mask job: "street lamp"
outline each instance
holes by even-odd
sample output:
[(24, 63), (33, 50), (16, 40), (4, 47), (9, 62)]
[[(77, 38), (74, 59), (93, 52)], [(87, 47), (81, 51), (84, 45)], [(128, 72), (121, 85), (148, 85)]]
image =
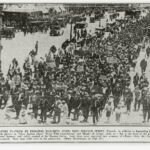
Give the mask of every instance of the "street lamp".
[(70, 18), (70, 42), (72, 39), (72, 26), (73, 22), (72, 18)]

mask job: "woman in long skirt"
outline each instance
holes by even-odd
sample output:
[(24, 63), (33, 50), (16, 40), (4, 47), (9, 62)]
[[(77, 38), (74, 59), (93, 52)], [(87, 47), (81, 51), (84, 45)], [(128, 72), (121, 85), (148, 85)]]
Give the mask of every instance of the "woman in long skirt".
[(121, 107), (122, 106), (118, 105), (115, 111), (116, 117), (116, 122), (119, 123), (120, 123), (121, 113)]
[(19, 123), (22, 124), (27, 124), (27, 115), (26, 108), (23, 104), (21, 111), (20, 112), (19, 119)]
[(113, 108), (111, 102), (108, 102), (108, 104), (106, 104), (105, 108), (106, 112), (107, 122), (109, 123), (112, 112)]

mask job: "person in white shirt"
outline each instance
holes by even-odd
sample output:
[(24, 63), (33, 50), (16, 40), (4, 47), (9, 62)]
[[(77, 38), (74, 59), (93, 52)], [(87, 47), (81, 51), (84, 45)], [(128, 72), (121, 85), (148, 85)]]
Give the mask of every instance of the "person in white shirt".
[(66, 124), (67, 123), (68, 111), (68, 105), (67, 104), (63, 99), (62, 104), (62, 114), (63, 112), (62, 120), (62, 124)]
[(119, 123), (120, 123), (121, 115), (122, 112), (121, 105), (118, 105), (116, 109), (115, 110), (116, 118), (116, 122)]
[(27, 124), (27, 114), (26, 107), (23, 105), (19, 115), (19, 123), (22, 124)]

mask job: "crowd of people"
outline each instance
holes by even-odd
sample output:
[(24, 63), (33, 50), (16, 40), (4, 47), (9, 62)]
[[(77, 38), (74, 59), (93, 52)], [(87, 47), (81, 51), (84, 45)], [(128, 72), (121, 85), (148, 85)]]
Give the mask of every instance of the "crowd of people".
[[(15, 119), (20, 119), (20, 123), (26, 124), (29, 120), (25, 119), (28, 115), (36, 119), (41, 123), (45, 123), (48, 117), (52, 117), (53, 121), (52, 123), (58, 123), (62, 122), (66, 124), (68, 119), (73, 114), (73, 120), (79, 120), (79, 116), (83, 116), (83, 120), (80, 122), (88, 122), (89, 116), (92, 115), (94, 125), (100, 121), (101, 116), (105, 110), (108, 123), (111, 117), (112, 112), (116, 111), (116, 121), (120, 123), (121, 110), (124, 106), (129, 116), (131, 109), (131, 105), (134, 101), (134, 107), (135, 111), (140, 111), (140, 105), (143, 105), (143, 122), (150, 120), (150, 95), (148, 87), (149, 83), (145, 75), (147, 61), (144, 58), (141, 62), (141, 77), (138, 73), (133, 77), (134, 90), (131, 90), (130, 86), (132, 81), (130, 75), (131, 69), (134, 69), (136, 65), (136, 61), (139, 56), (141, 50), (145, 48), (149, 38), (145, 39), (147, 33), (143, 28), (149, 27), (150, 21), (149, 14), (147, 17), (140, 20), (135, 19), (135, 20), (128, 19), (119, 21), (116, 25), (111, 28), (112, 31), (106, 39), (102, 33), (101, 36), (89, 34), (85, 29), (79, 37), (79, 34), (74, 34), (71, 40), (66, 40), (58, 50), (54, 44), (49, 50), (48, 54), (46, 54), (44, 58), (37, 59), (39, 47), (38, 41), (36, 42), (35, 47), (29, 54), (26, 59), (23, 66), (23, 71), (22, 73), (18, 61), (14, 58), (11, 65), (10, 65), (6, 79), (2, 79), (0, 91), (1, 96), (0, 103), (1, 110), (6, 107), (15, 111), (16, 115)], [(147, 47), (147, 55), (149, 58), (149, 47)], [(141, 47), (140, 43), (144, 43)], [(146, 119), (148, 113), (148, 119)]]
[(49, 26), (47, 22), (38, 21), (40, 22), (36, 21), (34, 22), (32, 22), (28, 24), (27, 25), (22, 27), (21, 30), (23, 33), (24, 31), (24, 35), (28, 34), (28, 33), (32, 34), (33, 33), (39, 32), (43, 33), (47, 33), (47, 32), (49, 28)]

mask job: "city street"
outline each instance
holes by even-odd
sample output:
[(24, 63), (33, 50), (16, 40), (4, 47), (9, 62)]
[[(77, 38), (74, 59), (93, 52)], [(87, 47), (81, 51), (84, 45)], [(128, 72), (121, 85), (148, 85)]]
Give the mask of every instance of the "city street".
[[(126, 108), (123, 108), (122, 111), (121, 119), (120, 123), (117, 123), (115, 119), (115, 113), (114, 111), (111, 117), (109, 122), (107, 122), (106, 113), (105, 111), (102, 112), (102, 116), (103, 117), (99, 118), (99, 122), (95, 125), (109, 125), (107, 126), (116, 125), (150, 125), (150, 123), (142, 123), (143, 119), (143, 117), (142, 110), (136, 112), (133, 110), (133, 106), (132, 104), (131, 113), (129, 114), (126, 113)], [(19, 126), (17, 125), (24, 126), (51, 126), (51, 125), (53, 126), (52, 122), (53, 120), (52, 118), (48, 118), (46, 123), (44, 124), (39, 121), (34, 119), (33, 117), (33, 120), (29, 114), (27, 120), (28, 120), (27, 124), (21, 125), (23, 124), (19, 124), (19, 120), (14, 120), (16, 113), (11, 111), (10, 113), (7, 109), (3, 109), (5, 110), (0, 110), (0, 118), (2, 121), (0, 122), (0, 126)], [(55, 127), (57, 125), (59, 126), (60, 125), (93, 125), (92, 118), (92, 116), (90, 115), (87, 123), (82, 123), (83, 118), (84, 117), (80, 116), (78, 121), (73, 121), (73, 115), (71, 115), (70, 119), (69, 117), (66, 124), (65, 124), (62, 122), (59, 123), (59, 124), (55, 124)], [(141, 108), (142, 109), (142, 105)]]
[[(101, 118), (99, 118), (99, 122), (97, 123), (97, 125), (150, 125), (150, 123), (142, 123), (143, 120), (142, 105), (140, 111), (137, 111), (135, 113), (133, 106), (134, 105), (134, 100), (133, 100), (130, 114), (128, 114), (126, 113), (126, 108), (122, 108), (122, 115), (121, 115), (121, 120), (119, 124), (115, 121), (115, 112), (114, 111), (110, 119), (110, 121), (107, 123), (106, 112), (104, 111), (102, 112), (102, 115)], [(44, 57), (44, 54), (47, 52), (48, 49), (50, 48), (48, 47), (48, 42), (51, 43), (51, 45), (56, 44), (46, 40), (46, 37), (49, 37), (49, 39), (55, 38), (54, 37), (49, 37), (49, 35), (44, 34), (41, 35), (39, 34), (39, 37), (34, 38), (35, 37), (35, 35), (28, 35), (26, 37), (22, 37), (22, 38), (27, 40), (27, 38), (29, 43), (30, 43), (30, 48), (28, 48), (30, 51), (31, 47), (34, 47), (34, 45), (31, 45), (32, 43), (29, 42), (30, 40), (27, 37), (34, 38), (36, 42), (36, 40), (39, 40), (39, 45), (43, 45), (43, 46), (40, 46), (39, 50), (40, 49), (39, 54), (40, 56)], [(4, 120), (0, 122), (0, 126), (6, 126), (9, 124), (9, 126), (14, 126), (19, 124), (19, 120), (15, 120), (15, 112), (8, 111), (7, 108), (0, 110), (0, 120)], [(137, 59), (137, 65), (136, 65), (135, 71), (134, 71), (131, 69), (130, 75), (131, 75), (131, 84), (130, 84), (130, 88), (133, 90), (133, 77), (137, 71), (141, 75), (140, 62), (146, 55), (145, 49), (144, 50), (141, 50), (139, 58)], [(67, 123), (68, 125), (93, 125), (93, 123), (92, 123), (92, 116), (91, 115), (89, 116), (88, 123), (83, 123), (81, 122), (83, 120), (83, 117), (82, 116), (80, 116), (78, 121), (73, 121), (73, 115), (67, 120)], [(38, 120), (32, 119), (30, 115), (28, 115), (28, 123), (26, 125), (23, 125), (23, 126), (32, 126), (32, 125), (45, 126), (54, 125), (51, 123), (52, 122), (52, 118), (48, 118), (47, 121), (44, 125), (43, 123), (39, 123)], [(17, 48), (17, 43), (16, 43), (16, 49), (15, 50), (18, 50), (17, 52), (13, 53), (10, 55), (10, 60), (5, 62), (5, 63), (7, 62), (8, 63), (11, 62), (12, 59), (14, 55), (14, 57), (17, 57), (20, 63), (22, 62), (23, 63), (22, 59), (25, 59), (23, 56), (26, 56), (21, 54), (21, 51), (19, 51), (19, 48)], [(150, 83), (150, 63), (148, 63), (148, 65), (146, 70), (146, 77), (147, 77)], [(67, 35), (62, 37), (58, 37), (57, 41), (59, 41), (59, 39), (65, 37), (69, 36), (69, 33), (66, 33), (64, 35)], [(42, 40), (40, 41), (40, 36), (45, 36), (45, 40)], [(19, 38), (19, 34), (21, 36), (21, 33), (18, 33), (18, 35), (16, 36), (16, 38)], [(29, 44), (25, 44), (25, 47), (29, 47)], [(8, 105), (7, 106), (10, 105), (11, 102), (10, 101), (8, 101)], [(28, 54), (29, 51), (24, 51), (26, 53), (26, 55)], [(57, 124), (56, 125), (64, 125), (63, 123)], [(11, 43), (15, 42), (15, 38), (14, 41), (9, 41)], [(150, 57), (147, 61), (150, 62)], [(18, 55), (16, 56), (15, 53), (18, 53)], [(28, 113), (30, 113), (30, 110), (28, 110)], [(58, 42), (57, 45), (61, 44)], [(3, 56), (5, 51), (3, 51)], [(22, 40), (20, 42), (23, 43)], [(47, 44), (44, 44), (44, 43), (47, 43)], [(6, 42), (8, 42), (7, 40)], [(146, 46), (147, 47), (148, 45)], [(19, 53), (20, 53), (20, 56)], [(7, 66), (7, 65), (5, 64)]]
[[(59, 49), (64, 41), (68, 39), (70, 39), (70, 31), (71, 25), (67, 24), (66, 28), (63, 28), (64, 32), (65, 33), (61, 36), (50, 36), (50, 30), (46, 33), (42, 33), (38, 32), (32, 34), (28, 33), (28, 34), (24, 36), (23, 32), (19, 32), (15, 33), (15, 38), (10, 39), (4, 38), (2, 38), (1, 43), (3, 47), (2, 52), (2, 71), (4, 75), (5, 79), (8, 72), (9, 66), (14, 58), (19, 61), (18, 62), (22, 73), (23, 71), (23, 65), (26, 58), (29, 54), (30, 51), (35, 48), (36, 41), (38, 41), (38, 50), (37, 59), (40, 60), (40, 56), (41, 57), (45, 58), (45, 53), (46, 55), (49, 51), (50, 47), (54, 44), (58, 50)], [(121, 118), (120, 123), (117, 123), (115, 119), (116, 115), (115, 110), (113, 113), (110, 118), (110, 121), (107, 121), (106, 115), (106, 111), (104, 110), (101, 117), (99, 117), (99, 121), (96, 125), (150, 125), (150, 123), (141, 123), (143, 122), (143, 118), (142, 105), (139, 111), (134, 111), (134, 97), (132, 103), (131, 107), (131, 111), (132, 112), (128, 113), (125, 107), (121, 108), (122, 113), (121, 114)], [(5, 108), (4, 109), (0, 109), (0, 126), (11, 126), (22, 125), (20, 124), (18, 119), (15, 119), (16, 115), (16, 114), (15, 110), (7, 108), (12, 104), (10, 97)], [(141, 72), (140, 63), (143, 58), (146, 58), (148, 64), (146, 71), (146, 76), (150, 84), (150, 58), (146, 57), (146, 49), (149, 45), (148, 43), (143, 51), (143, 49), (142, 49), (139, 56), (137, 60), (136, 66), (134, 71), (131, 67), (130, 70), (131, 81), (130, 86), (129, 86), (133, 93), (134, 87), (133, 82), (133, 78), (137, 71), (141, 76)], [(31, 109), (27, 108), (27, 123), (22, 126), (49, 126), (53, 125), (52, 123), (53, 119), (49, 117), (47, 119), (46, 123), (44, 124), (40, 122), (40, 120), (39, 115), (37, 120), (35, 120), (31, 114)], [(71, 117), (67, 119), (67, 121), (65, 124), (62, 119), (61, 121), (58, 125), (93, 125), (92, 116), (92, 114), (89, 114), (88, 122), (84, 123), (82, 123), (83, 117), (81, 113), (78, 121), (73, 121), (73, 116), (71, 113)], [(88, 25), (87, 29), (87, 33), (90, 33), (91, 35), (95, 32), (95, 28), (99, 28), (100, 21), (96, 21), (95, 23), (90, 23), (90, 19), (91, 18), (87, 17), (86, 21)]]

